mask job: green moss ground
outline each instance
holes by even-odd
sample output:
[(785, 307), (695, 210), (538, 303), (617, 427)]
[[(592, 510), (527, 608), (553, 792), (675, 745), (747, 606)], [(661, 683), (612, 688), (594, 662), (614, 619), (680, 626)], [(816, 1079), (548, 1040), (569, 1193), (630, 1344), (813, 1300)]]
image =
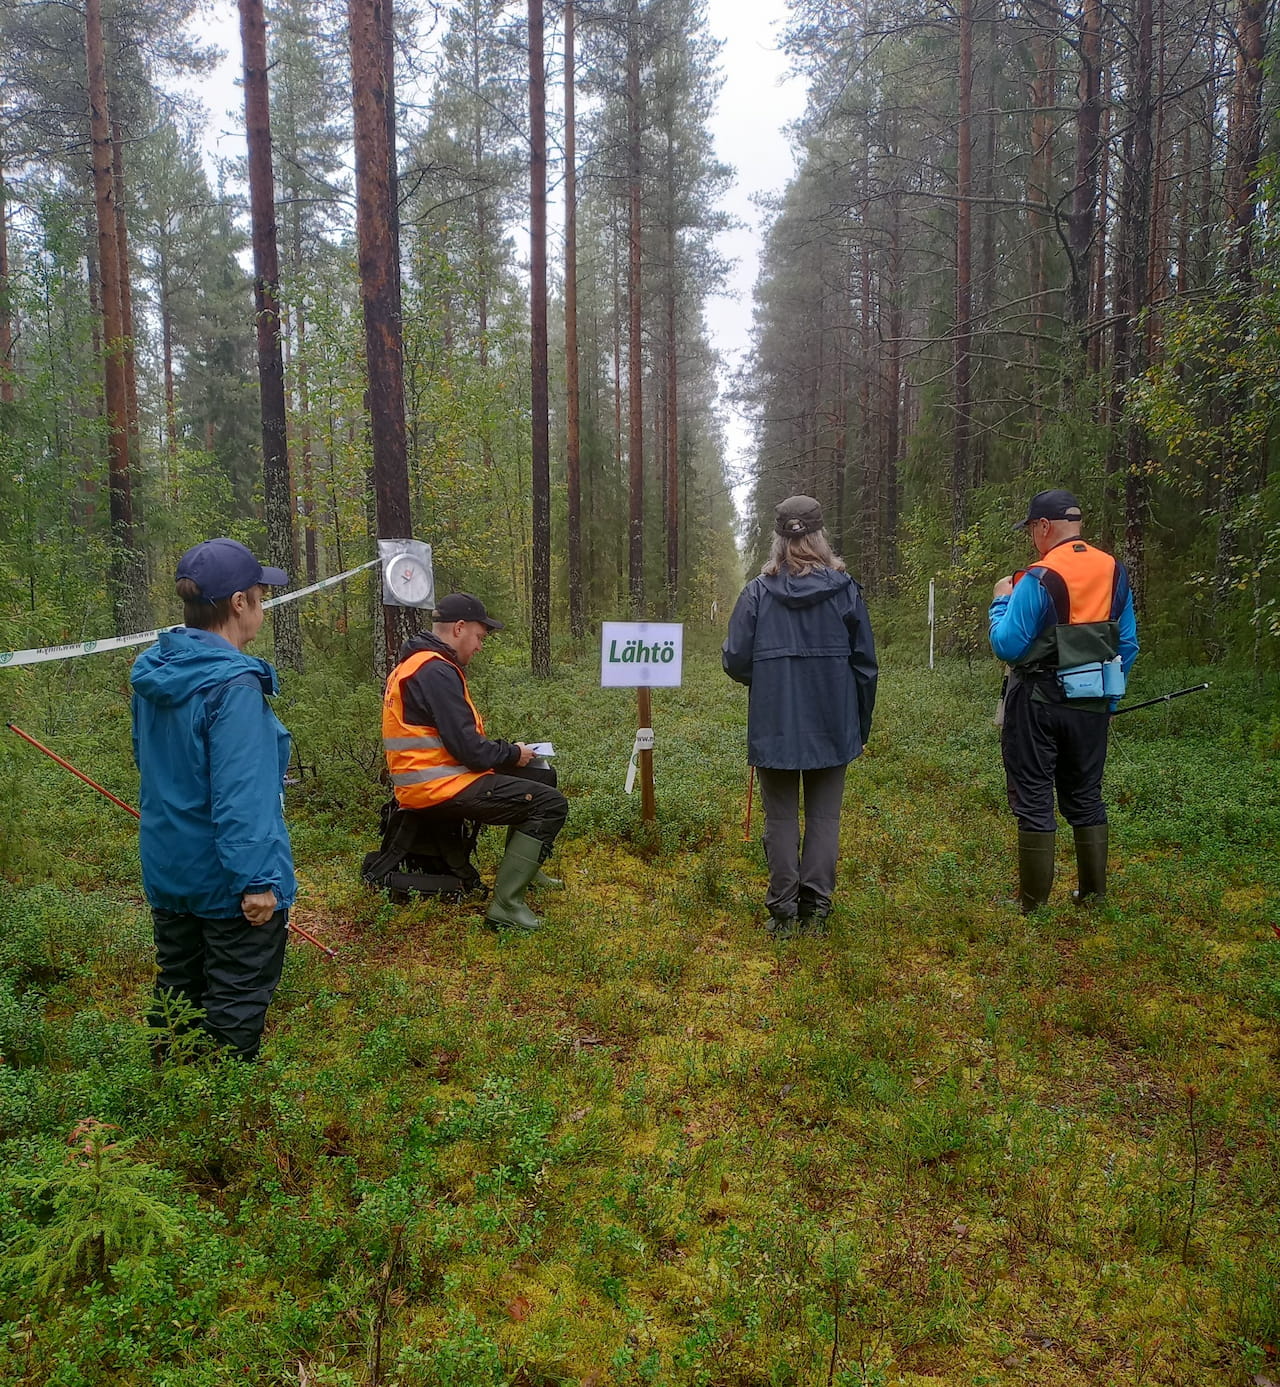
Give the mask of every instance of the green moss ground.
[[(710, 647), (692, 651), (685, 688), (654, 693), (660, 833), (647, 840), (621, 787), (634, 723), (633, 695), (598, 689), (589, 663), (530, 686), (510, 654), (484, 652), (472, 685), (496, 732), (554, 739), (574, 810), (554, 866), (569, 890), (542, 898), (548, 928), (530, 939), (492, 936), (464, 906), (389, 907), (354, 880), (376, 818), (376, 693), (331, 670), (298, 680), (284, 713), (316, 771), (295, 793), (290, 815), (305, 894), (297, 917), (342, 947), (338, 962), (292, 947), (261, 1065), (152, 1065), (139, 1019), (151, 975), (130, 821), (12, 739), (1, 751), (0, 1046), (0, 1380), (8, 1384), (324, 1384), (999, 1384), (1260, 1383), (1280, 1375), (1280, 1147), (1278, 1143), (1280, 728), (1273, 685), (1214, 673), (1215, 691), (1117, 722), (1109, 774), (1115, 856), (1110, 904), (1087, 914), (1070, 907), (1069, 833), (1061, 835), (1061, 878), (1051, 909), (1026, 921), (1011, 906), (1013, 863), (986, 666), (903, 667), (889, 650), (871, 752), (849, 772), (839, 896), (830, 939), (774, 944), (760, 929), (764, 874), (759, 844), (743, 841), (745, 695), (720, 675)], [(13, 694), (8, 713), (122, 793), (133, 794), (120, 668), (31, 678)], [(1143, 671), (1134, 698), (1193, 681), (1197, 671)], [(55, 679), (78, 680), (73, 721)], [(487, 835), (480, 861), (491, 871), (499, 835)]]

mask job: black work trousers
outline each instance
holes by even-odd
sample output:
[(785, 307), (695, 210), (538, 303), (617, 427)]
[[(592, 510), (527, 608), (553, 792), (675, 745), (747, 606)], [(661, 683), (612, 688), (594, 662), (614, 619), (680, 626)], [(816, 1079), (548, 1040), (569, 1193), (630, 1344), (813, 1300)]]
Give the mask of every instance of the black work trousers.
[(148, 1018), (153, 1026), (165, 1024), (165, 1000), (176, 995), (205, 1013), (201, 1024), (215, 1042), (242, 1060), (254, 1060), (260, 1047), (267, 1009), (280, 980), (286, 948), (288, 909), (277, 910), (266, 924), (254, 927), (243, 916), (218, 920), (157, 908), (152, 912), (159, 973), (155, 985), (155, 1000)]
[(509, 825), (541, 841), (548, 851), (567, 819), (568, 802), (556, 786), (557, 779), (554, 768), (531, 766), (484, 775), (444, 803), (431, 809), (431, 814), (462, 819), (489, 825)]
[(1005, 697), (1001, 750), (1006, 776), (1008, 802), (1020, 829), (1032, 832), (1055, 832), (1054, 793), (1063, 817), (1074, 828), (1107, 823), (1101, 790), (1107, 752), (1109, 712), (1081, 711), (1066, 700), (1042, 702), (1032, 697), (1034, 682), (1011, 677)]

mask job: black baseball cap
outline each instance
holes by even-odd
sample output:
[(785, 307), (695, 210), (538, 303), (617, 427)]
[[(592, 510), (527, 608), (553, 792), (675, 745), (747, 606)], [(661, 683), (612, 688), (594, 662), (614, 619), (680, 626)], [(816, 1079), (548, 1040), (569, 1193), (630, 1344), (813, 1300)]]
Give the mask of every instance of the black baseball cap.
[(189, 579), (195, 582), (204, 602), (213, 603), (260, 584), (275, 587), (288, 585), (288, 575), (279, 568), (263, 566), (245, 545), (229, 538), (220, 537), (207, 540), (189, 548), (180, 558), (176, 572), (176, 580)]
[(1083, 512), (1076, 497), (1065, 489), (1052, 489), (1037, 493), (1030, 501), (1026, 518), (1014, 525), (1013, 529), (1021, 529), (1040, 518), (1055, 521), (1081, 521)]
[(775, 511), (775, 533), (783, 537), (798, 537), (821, 530), (824, 523), (820, 504), (813, 496), (795, 495), (778, 504)]
[(467, 593), (451, 593), (442, 599), (432, 612), (432, 618), (434, 622), (448, 623), (459, 621), (475, 621), (485, 625), (489, 631), (502, 630), (504, 624), (488, 616), (484, 605), (479, 598)]

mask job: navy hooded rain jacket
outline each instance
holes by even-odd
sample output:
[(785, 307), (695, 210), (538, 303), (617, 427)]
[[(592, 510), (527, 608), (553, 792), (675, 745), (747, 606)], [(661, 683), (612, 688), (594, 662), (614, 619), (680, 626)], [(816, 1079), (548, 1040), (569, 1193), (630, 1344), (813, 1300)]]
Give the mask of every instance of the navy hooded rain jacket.
[(750, 765), (772, 769), (803, 770), (843, 766), (859, 756), (870, 733), (878, 672), (871, 626), (858, 584), (845, 573), (825, 567), (802, 577), (785, 572), (755, 577), (742, 592), (732, 615), (722, 657), (724, 670), (731, 678), (749, 687), (748, 754)]

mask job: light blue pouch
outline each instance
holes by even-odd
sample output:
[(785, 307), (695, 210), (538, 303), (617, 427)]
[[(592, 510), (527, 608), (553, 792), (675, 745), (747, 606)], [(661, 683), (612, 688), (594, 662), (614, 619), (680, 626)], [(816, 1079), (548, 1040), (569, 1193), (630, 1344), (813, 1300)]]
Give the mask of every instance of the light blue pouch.
[(1059, 670), (1058, 677), (1067, 699), (1099, 699), (1106, 696), (1104, 677), (1104, 662), (1091, 662)]

